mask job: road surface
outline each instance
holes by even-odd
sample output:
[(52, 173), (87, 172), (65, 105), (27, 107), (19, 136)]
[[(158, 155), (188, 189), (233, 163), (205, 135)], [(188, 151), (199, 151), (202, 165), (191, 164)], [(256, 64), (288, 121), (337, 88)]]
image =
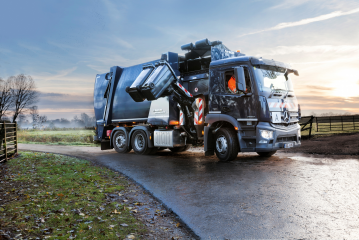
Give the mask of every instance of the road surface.
[(204, 157), (203, 152), (172, 153), (168, 151), (164, 151), (152, 156), (140, 156), (131, 152), (127, 154), (119, 154), (112, 150), (102, 151), (96, 147), (57, 146), (51, 145), (19, 144), (20, 150), (32, 150), (65, 154), (91, 160), (125, 174), (141, 185), (175, 212), (201, 239), (226, 239), (257, 238), (312, 239), (316, 238), (327, 239), (359, 239), (359, 159), (336, 159), (295, 154), (277, 154), (269, 158), (260, 158), (255, 154), (239, 154), (235, 161), (225, 163), (219, 162), (216, 157)]

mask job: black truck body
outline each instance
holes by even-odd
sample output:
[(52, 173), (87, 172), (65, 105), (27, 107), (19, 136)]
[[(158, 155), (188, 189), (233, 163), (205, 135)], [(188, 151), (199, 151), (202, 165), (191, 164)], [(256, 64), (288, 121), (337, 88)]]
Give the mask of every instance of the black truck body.
[[(256, 152), (262, 156), (271, 156), (277, 149), (300, 146), (300, 107), (297, 102), (289, 75), (291, 72), (298, 76), (298, 72), (286, 64), (272, 60), (250, 57), (238, 52), (231, 51), (219, 41), (210, 42), (207, 38), (196, 42), (184, 45), (180, 48), (189, 51), (183, 56), (170, 52), (163, 54), (160, 59), (130, 67), (112, 67), (108, 73), (96, 75), (94, 94), (94, 106), (97, 122), (95, 139), (101, 142), (101, 149), (113, 149), (124, 154), (132, 149), (139, 154), (153, 154), (157, 151), (166, 148), (176, 152), (185, 151), (191, 145), (203, 145), (206, 156), (216, 154), (221, 161), (233, 160), (239, 152)], [(231, 78), (235, 78), (235, 89), (230, 84)]]

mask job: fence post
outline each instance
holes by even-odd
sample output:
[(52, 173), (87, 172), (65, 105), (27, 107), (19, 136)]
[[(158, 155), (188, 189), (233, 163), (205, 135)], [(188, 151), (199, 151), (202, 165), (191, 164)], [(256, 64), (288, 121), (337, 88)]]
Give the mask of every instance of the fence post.
[(6, 140), (7, 136), (6, 131), (6, 125), (4, 120), (3, 125), (4, 123), (4, 141), (5, 155), (5, 161), (7, 161), (7, 144)]
[(353, 125), (355, 131), (355, 120), (353, 115)]
[(330, 132), (331, 130), (331, 117), (329, 117), (330, 123)]
[(316, 132), (318, 132), (318, 121), (316, 116)]
[(15, 121), (15, 142), (16, 140), (15, 144), (16, 142), (15, 147), (15, 154), (19, 153), (18, 152), (18, 133), (17, 128), (17, 124)]
[(311, 118), (310, 123), (309, 136), (309, 140), (311, 138), (312, 124), (314, 118), (312, 114)]

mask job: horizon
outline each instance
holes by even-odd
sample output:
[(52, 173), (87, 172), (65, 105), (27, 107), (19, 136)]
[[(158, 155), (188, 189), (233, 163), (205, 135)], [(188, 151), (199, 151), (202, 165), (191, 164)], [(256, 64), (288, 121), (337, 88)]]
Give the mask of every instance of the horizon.
[[(359, 59), (359, 34), (353, 30), (359, 21), (359, 2), (350, 0), (342, 1), (305, 0), (294, 2), (288, 0), (278, 1), (257, 0), (252, 2), (240, 1), (227, 1), (218, 5), (211, 2), (167, 1), (142, 2), (140, 8), (133, 2), (103, 0), (99, 1), (51, 2), (35, 1), (16, 1), (0, 3), (3, 13), (0, 17), (1, 34), (0, 47), (0, 76), (4, 79), (21, 73), (32, 76), (40, 92), (39, 113), (51, 119), (64, 118), (70, 119), (83, 113), (93, 116), (93, 87), (96, 74), (108, 72), (111, 66), (126, 67), (157, 59), (164, 52), (176, 52), (182, 55), (186, 51), (181, 51), (180, 45), (206, 38), (212, 41), (219, 40), (230, 49), (234, 51), (239, 49), (248, 56), (261, 57), (289, 63), (299, 71), (299, 77), (292, 76), (296, 95), (304, 116), (314, 112), (318, 114), (332, 112), (336, 114), (350, 113), (359, 115), (359, 67), (357, 63)], [(12, 16), (16, 12), (16, 19)]]

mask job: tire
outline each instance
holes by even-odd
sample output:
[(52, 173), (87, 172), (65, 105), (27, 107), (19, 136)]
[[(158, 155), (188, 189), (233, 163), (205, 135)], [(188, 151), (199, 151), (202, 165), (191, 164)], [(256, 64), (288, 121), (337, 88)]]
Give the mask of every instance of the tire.
[(228, 128), (221, 128), (216, 132), (215, 137), (215, 152), (220, 161), (224, 161), (222, 162), (234, 160), (237, 156), (239, 151), (239, 145), (238, 138), (234, 131)]
[(119, 153), (126, 153), (130, 151), (131, 151), (131, 147), (128, 147), (128, 141), (126, 133), (122, 130), (117, 130), (113, 136), (112, 140), (112, 144), (113, 144), (115, 150)]
[(145, 155), (150, 154), (153, 149), (148, 147), (148, 143), (147, 136), (145, 132), (141, 130), (135, 130), (131, 137), (131, 145), (133, 149), (136, 154)]
[(173, 152), (183, 152), (188, 150), (191, 146), (189, 143), (188, 145), (181, 147), (168, 148)]
[(268, 152), (257, 152), (257, 154), (261, 157), (269, 157), (275, 154), (277, 152), (275, 151), (272, 151)]

